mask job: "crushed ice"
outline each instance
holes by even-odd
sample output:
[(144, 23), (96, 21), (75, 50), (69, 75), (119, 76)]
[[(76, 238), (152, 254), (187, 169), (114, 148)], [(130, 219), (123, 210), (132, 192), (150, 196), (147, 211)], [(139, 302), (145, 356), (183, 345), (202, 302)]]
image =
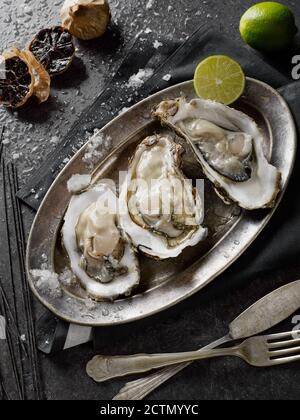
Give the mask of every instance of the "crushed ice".
[(106, 136), (98, 130), (95, 130), (94, 134), (89, 142), (86, 147), (85, 153), (82, 159), (85, 164), (90, 168), (92, 168), (103, 159), (107, 156), (108, 152), (112, 149), (112, 139), (110, 136)]
[(29, 271), (32, 276), (36, 287), (41, 293), (47, 293), (52, 298), (58, 298), (62, 296), (62, 292), (58, 274), (51, 271), (47, 269), (43, 268), (44, 269), (36, 269)]
[(65, 285), (63, 286), (69, 287), (77, 283), (76, 278), (73, 273), (69, 268), (65, 268), (59, 275), (58, 277), (60, 284)]
[(154, 74), (154, 70), (150, 68), (145, 68), (147, 69), (141, 69), (135, 74), (131, 76), (128, 82), (127, 86), (130, 88), (139, 88)]
[(88, 187), (91, 181), (91, 175), (86, 174), (82, 175), (78, 174), (74, 174), (68, 181), (67, 184), (67, 188), (70, 193), (75, 194), (79, 192)]

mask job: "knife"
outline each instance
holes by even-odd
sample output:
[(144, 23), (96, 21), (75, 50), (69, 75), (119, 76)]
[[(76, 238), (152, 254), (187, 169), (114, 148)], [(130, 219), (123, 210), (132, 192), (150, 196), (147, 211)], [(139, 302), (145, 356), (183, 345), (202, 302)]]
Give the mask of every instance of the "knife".
[[(236, 318), (229, 326), (229, 333), (224, 337), (199, 350), (202, 351), (213, 349), (227, 343), (257, 335), (268, 330), (286, 319), (296, 312), (300, 307), (300, 280), (288, 284), (274, 291), (261, 299)], [(162, 384), (191, 364), (190, 362), (166, 368), (141, 379), (127, 383), (112, 400), (141, 400)], [(111, 378), (111, 372), (107, 372), (108, 376)], [(89, 368), (88, 364), (88, 373), (90, 375)]]

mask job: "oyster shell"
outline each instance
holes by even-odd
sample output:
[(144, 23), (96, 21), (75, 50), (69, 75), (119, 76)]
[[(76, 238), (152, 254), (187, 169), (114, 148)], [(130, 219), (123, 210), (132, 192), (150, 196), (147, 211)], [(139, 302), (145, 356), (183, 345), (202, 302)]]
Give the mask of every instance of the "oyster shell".
[(123, 295), (130, 295), (133, 288), (137, 286), (140, 280), (139, 265), (133, 248), (119, 227), (117, 211), (117, 200), (116, 196), (106, 183), (98, 185), (78, 195), (74, 195), (71, 200), (65, 216), (62, 231), (63, 244), (69, 257), (71, 268), (90, 297), (96, 300), (113, 300)]
[(120, 222), (123, 229), (129, 236), (134, 246), (149, 256), (160, 259), (174, 258), (181, 254), (184, 249), (190, 246), (194, 246), (206, 237), (207, 231), (200, 225), (203, 221), (203, 203), (198, 192), (185, 177), (180, 168), (180, 157), (182, 148), (173, 141), (171, 137), (155, 135), (146, 138), (138, 147), (131, 163), (126, 180), (121, 188), (120, 199)]
[(218, 194), (227, 202), (229, 200), (235, 202), (244, 209), (251, 210), (274, 207), (278, 193), (280, 192), (281, 176), (280, 172), (268, 162), (264, 154), (262, 134), (254, 121), (245, 114), (241, 112), (216, 102), (199, 99), (195, 99), (188, 103), (185, 99), (181, 98), (176, 100), (163, 101), (154, 112), (154, 116), (160, 119), (162, 123), (167, 125), (187, 140), (192, 147), (202, 167), (204, 173), (214, 185)]

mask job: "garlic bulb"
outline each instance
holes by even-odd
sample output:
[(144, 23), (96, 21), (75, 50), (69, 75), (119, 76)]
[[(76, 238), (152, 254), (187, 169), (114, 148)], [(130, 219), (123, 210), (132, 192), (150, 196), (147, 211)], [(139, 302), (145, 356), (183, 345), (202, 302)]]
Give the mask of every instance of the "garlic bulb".
[(110, 20), (110, 8), (107, 0), (66, 0), (61, 10), (62, 25), (73, 35), (78, 38), (84, 40), (90, 40), (102, 36), (106, 30)]

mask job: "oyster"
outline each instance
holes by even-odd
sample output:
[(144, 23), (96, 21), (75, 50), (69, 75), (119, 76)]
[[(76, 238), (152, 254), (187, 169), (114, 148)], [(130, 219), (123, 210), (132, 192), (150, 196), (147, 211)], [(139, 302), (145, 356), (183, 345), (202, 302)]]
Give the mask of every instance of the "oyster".
[(160, 259), (174, 258), (181, 254), (186, 247), (194, 246), (206, 237), (207, 231), (201, 225), (204, 216), (202, 201), (198, 192), (185, 177), (180, 168), (180, 157), (182, 149), (180, 145), (176, 144), (169, 136), (154, 135), (146, 138), (138, 147), (131, 163), (126, 180), (121, 188), (120, 199), (120, 222), (123, 229), (129, 236), (134, 246), (149, 256)]
[(98, 300), (113, 300), (123, 295), (130, 295), (133, 288), (138, 285), (140, 280), (139, 265), (133, 248), (119, 227), (117, 211), (117, 200), (116, 196), (107, 184), (100, 184), (78, 195), (74, 195), (71, 200), (65, 216), (62, 230), (63, 244), (69, 257), (72, 270), (91, 298)]
[(184, 98), (175, 100), (165, 101), (160, 104), (154, 112), (154, 116), (160, 119), (160, 121), (173, 129), (180, 135), (185, 138), (192, 147), (197, 156), (205, 175), (214, 185), (218, 194), (223, 198), (225, 202), (232, 201), (245, 209), (250, 210), (273, 207), (278, 194), (280, 192), (281, 176), (280, 172), (268, 162), (264, 154), (262, 134), (254, 121), (245, 114), (241, 112), (216, 102), (194, 98), (189, 104)]

